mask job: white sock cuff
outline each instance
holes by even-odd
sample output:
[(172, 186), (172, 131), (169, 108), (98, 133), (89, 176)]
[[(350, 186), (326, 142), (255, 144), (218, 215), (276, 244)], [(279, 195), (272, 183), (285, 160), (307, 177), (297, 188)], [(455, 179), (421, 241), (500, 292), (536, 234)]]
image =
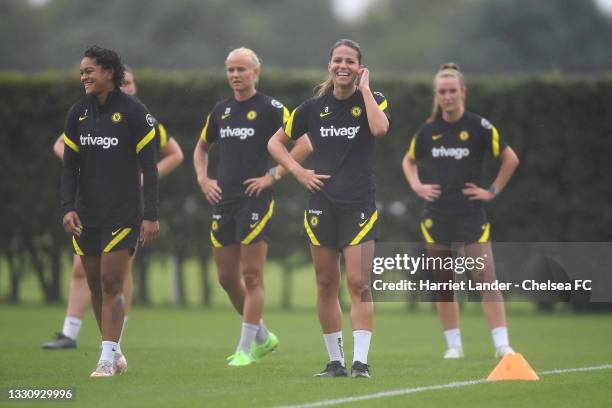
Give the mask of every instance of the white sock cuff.
[(102, 350), (100, 358), (100, 361), (104, 361), (113, 362), (114, 360), (114, 356), (115, 352), (120, 352), (120, 350), (119, 343), (112, 341), (102, 341)]
[(457, 348), (461, 349), (462, 347), (461, 335), (460, 330), (459, 328), (455, 328), (453, 329), (445, 330), (444, 333), (448, 348)]
[(494, 343), (494, 347), (509, 346), (508, 331), (507, 327), (502, 326), (491, 329), (491, 335)]
[(255, 324), (254, 324), (243, 322), (242, 325), (243, 329), (244, 328), (252, 330), (256, 330), (255, 331), (259, 329), (259, 325)]
[(367, 330), (353, 330), (354, 345), (353, 362), (358, 361), (362, 363), (367, 364), (368, 360), (368, 356), (372, 334), (372, 332)]
[(71, 338), (72, 340), (76, 340), (79, 334), (82, 324), (82, 320), (76, 317), (70, 316), (66, 316), (64, 322), (62, 333), (67, 337)]
[(323, 333), (324, 340), (330, 361), (340, 361), (343, 365), (345, 364), (344, 355), (343, 345), (342, 330), (337, 332), (327, 333)]

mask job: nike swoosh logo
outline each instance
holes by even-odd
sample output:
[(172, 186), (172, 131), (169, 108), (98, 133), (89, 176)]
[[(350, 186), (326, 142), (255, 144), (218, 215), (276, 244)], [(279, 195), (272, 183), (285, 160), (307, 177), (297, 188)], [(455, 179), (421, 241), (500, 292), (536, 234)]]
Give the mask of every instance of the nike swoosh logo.
[(230, 116), (230, 114), (225, 114), (227, 115), (222, 115), (221, 118), (223, 120)]
[(120, 227), (118, 230), (114, 231), (111, 233), (113, 237), (114, 236), (122, 229)]
[(443, 137), (443, 134), (437, 134), (439, 135), (434, 135), (432, 136), (432, 140), (436, 141), (437, 140), (438, 140)]
[(259, 220), (258, 222), (249, 225), (251, 229), (252, 229), (258, 225), (259, 224)]
[(321, 112), (320, 115), (320, 117), (324, 117), (329, 115), (333, 112), (325, 112), (327, 113)]
[(85, 120), (88, 116), (87, 115), (85, 116), (79, 116), (79, 121), (81, 121)]
[(357, 224), (360, 226), (358, 227), (363, 227), (368, 221), (369, 220), (367, 220), (363, 221), (364, 222)]

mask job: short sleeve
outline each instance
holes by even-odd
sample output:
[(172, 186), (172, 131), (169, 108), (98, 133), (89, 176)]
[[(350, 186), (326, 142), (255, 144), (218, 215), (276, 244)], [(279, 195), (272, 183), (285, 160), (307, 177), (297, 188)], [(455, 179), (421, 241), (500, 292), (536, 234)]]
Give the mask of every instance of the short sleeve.
[(154, 141), (156, 133), (155, 127), (156, 119), (149, 113), (144, 105), (138, 101), (134, 101), (131, 113), (129, 116), (129, 127), (136, 146), (136, 154), (139, 154), (140, 152)]
[(384, 112), (390, 122), (391, 118), (388, 105), (388, 101), (387, 98), (380, 92), (377, 91), (373, 92), (374, 99), (375, 99), (380, 109)]
[(209, 144), (215, 143), (217, 141), (219, 133), (218, 128), (217, 122), (213, 114), (214, 110), (207, 115), (202, 129), (200, 135), (200, 139), (205, 142)]
[(500, 136), (498, 131), (495, 126), (490, 123), (487, 119), (483, 118), (482, 117), (480, 125), (482, 126), (484, 134), (484, 142), (486, 150), (490, 151), (494, 158), (499, 158), (501, 153), (507, 146), (503, 139)]
[(424, 156), (425, 150), (426, 152), (425, 140), (423, 136), (423, 125), (414, 135), (411, 140), (409, 147), (409, 156), (414, 162), (421, 160)]
[(273, 116), (275, 119), (275, 125), (278, 125), (278, 127), (282, 127), (290, 118), (290, 112), (286, 106), (276, 99), (272, 99), (270, 103), (273, 109)]
[(167, 145), (168, 141), (168, 137), (167, 132), (163, 124), (159, 122), (157, 122), (157, 129), (158, 145), (160, 150), (164, 148)]
[(296, 108), (291, 114), (289, 118), (286, 122), (284, 126), (284, 130), (288, 137), (294, 140), (298, 139), (304, 134), (308, 132), (308, 119), (309, 101), (306, 101)]

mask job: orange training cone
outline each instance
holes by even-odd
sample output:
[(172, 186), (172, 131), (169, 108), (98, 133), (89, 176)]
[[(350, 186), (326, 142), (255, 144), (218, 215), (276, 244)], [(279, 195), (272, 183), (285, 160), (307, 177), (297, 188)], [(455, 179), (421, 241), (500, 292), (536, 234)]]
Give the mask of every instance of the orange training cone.
[(489, 381), (501, 381), (516, 380), (535, 381), (540, 380), (538, 376), (525, 359), (519, 352), (514, 354), (508, 354), (502, 358), (502, 359), (490, 374), (487, 379)]

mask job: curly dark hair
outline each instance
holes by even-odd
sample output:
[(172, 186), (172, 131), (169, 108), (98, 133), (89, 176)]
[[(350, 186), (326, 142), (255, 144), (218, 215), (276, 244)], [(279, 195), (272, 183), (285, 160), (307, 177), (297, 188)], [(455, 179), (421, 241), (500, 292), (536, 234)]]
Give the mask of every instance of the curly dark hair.
[(85, 50), (84, 57), (92, 59), (105, 70), (113, 69), (113, 82), (116, 88), (121, 87), (124, 79), (125, 67), (122, 63), (119, 55), (115, 51), (94, 45)]

